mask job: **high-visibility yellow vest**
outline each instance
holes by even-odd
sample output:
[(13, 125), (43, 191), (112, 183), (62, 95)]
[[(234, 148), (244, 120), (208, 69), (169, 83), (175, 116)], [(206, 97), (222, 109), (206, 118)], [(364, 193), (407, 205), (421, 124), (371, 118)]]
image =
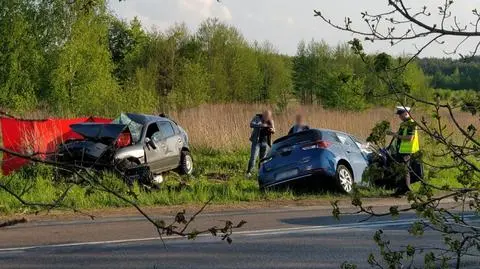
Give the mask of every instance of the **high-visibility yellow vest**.
[[(413, 138), (410, 140), (401, 140), (400, 142), (399, 153), (402, 154), (413, 154), (419, 151), (420, 150), (419, 141), (419, 137), (417, 128), (416, 126), (414, 127)], [(403, 131), (402, 136), (407, 136), (408, 134), (408, 126), (403, 127)], [(415, 122), (411, 119), (406, 122), (401, 124), (408, 125), (412, 124)]]

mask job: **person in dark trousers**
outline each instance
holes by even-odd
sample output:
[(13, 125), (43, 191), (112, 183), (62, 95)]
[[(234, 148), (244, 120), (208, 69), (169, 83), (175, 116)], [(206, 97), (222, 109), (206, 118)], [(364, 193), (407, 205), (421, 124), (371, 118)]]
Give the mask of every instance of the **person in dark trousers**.
[(306, 124), (305, 123), (304, 116), (301, 114), (297, 114), (296, 117), (295, 121), (295, 125), (289, 130), (288, 135), (308, 130), (311, 128)]
[(254, 168), (257, 158), (260, 157), (260, 160), (266, 157), (270, 148), (272, 144), (272, 140), (271, 138), (275, 131), (274, 123), (272, 113), (269, 109), (262, 114), (258, 114), (251, 120), (250, 124), (250, 128), (252, 128), (252, 133), (250, 137), (251, 144), (251, 148), (250, 159), (248, 164), (247, 173), (247, 177), (251, 177), (253, 168)]
[(402, 122), (400, 125), (399, 131), (395, 133), (391, 132), (387, 133), (395, 138), (394, 139), (391, 146), (391, 151), (393, 159), (397, 162), (405, 165), (408, 169), (406, 177), (404, 181), (401, 181), (394, 195), (402, 195), (409, 191), (410, 179), (410, 163), (412, 154), (416, 153), (420, 150), (419, 143), (419, 137), (418, 132), (415, 121), (410, 117), (410, 108), (408, 107), (400, 106), (396, 108), (396, 113), (399, 117)]

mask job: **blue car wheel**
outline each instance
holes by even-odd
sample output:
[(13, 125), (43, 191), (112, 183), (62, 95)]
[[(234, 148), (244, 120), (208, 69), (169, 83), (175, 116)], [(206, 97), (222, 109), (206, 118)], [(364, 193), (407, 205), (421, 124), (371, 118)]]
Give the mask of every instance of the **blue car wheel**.
[(351, 172), (349, 168), (344, 165), (338, 165), (336, 174), (336, 178), (337, 184), (341, 191), (347, 193), (351, 193), (353, 189), (353, 177)]

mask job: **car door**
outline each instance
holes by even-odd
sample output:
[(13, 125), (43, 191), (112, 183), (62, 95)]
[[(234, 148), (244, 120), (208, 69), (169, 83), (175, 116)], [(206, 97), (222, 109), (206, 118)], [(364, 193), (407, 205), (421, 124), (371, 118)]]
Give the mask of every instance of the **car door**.
[(178, 167), (180, 163), (181, 154), (181, 150), (183, 146), (183, 141), (178, 131), (177, 133), (172, 125), (169, 121), (161, 121), (158, 122), (161, 133), (162, 133), (166, 148), (165, 154), (167, 159), (166, 161), (166, 165), (169, 169), (173, 169)]
[[(163, 172), (163, 167), (167, 166), (167, 147), (166, 142), (163, 138), (163, 135), (159, 128), (158, 124), (155, 122), (151, 122), (147, 127), (144, 140), (145, 142), (144, 147), (146, 158), (146, 162), (149, 167), (153, 173)], [(151, 143), (146, 143), (147, 139), (151, 141)]]
[(347, 161), (349, 162), (352, 167), (354, 175), (355, 181), (359, 183), (362, 179), (362, 176), (364, 171), (367, 166), (367, 161), (361, 150), (350, 136), (342, 133), (337, 133), (337, 136), (341, 142), (345, 151), (347, 157)]

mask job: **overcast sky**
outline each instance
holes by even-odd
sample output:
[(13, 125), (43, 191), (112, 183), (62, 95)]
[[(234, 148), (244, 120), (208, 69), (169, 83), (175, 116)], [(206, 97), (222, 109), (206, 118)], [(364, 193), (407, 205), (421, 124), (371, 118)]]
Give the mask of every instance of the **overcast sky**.
[[(129, 0), (118, 2), (118, 0), (110, 0), (110, 6), (114, 13), (123, 18), (132, 19), (135, 15), (139, 18), (147, 29), (155, 28), (162, 30), (177, 22), (185, 22), (191, 30), (196, 30), (199, 24), (208, 17), (216, 17), (240, 29), (244, 36), (251, 41), (256, 40), (260, 41), (267, 40), (271, 41), (281, 53), (294, 55), (299, 41), (313, 39), (324, 40), (333, 46), (352, 39), (353, 35), (333, 29), (318, 18), (313, 17), (313, 9), (320, 10), (334, 21), (342, 23), (346, 16), (350, 16), (357, 25), (362, 26), (360, 12), (367, 10), (372, 13), (377, 12), (387, 11), (387, 0), (221, 0), (221, 4), (213, 0)], [(477, 7), (480, 11), (480, 0), (456, 0), (454, 12), (461, 22), (473, 21), (472, 10)], [(371, 52), (384, 51), (398, 55), (415, 52), (415, 43), (405, 43), (392, 47), (387, 43), (368, 44), (364, 46)], [(436, 12), (439, 4), (444, 3), (444, 0), (405, 0), (418, 10), (422, 5), (430, 5), (432, 12)], [(421, 55), (444, 57), (445, 46), (435, 45)], [(473, 50), (471, 42), (464, 50)], [(444, 40), (450, 45), (456, 40)], [(417, 41), (416, 45), (421, 45), (422, 41)], [(435, 13), (430, 20), (435, 19)]]

